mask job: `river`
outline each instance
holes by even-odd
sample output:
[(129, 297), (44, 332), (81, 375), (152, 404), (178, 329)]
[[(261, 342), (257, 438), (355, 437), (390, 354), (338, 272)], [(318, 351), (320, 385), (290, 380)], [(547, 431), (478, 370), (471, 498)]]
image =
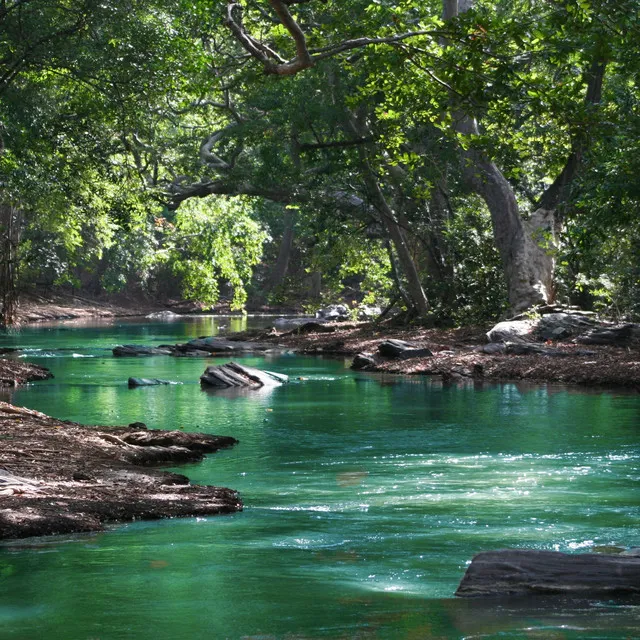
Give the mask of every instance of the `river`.
[[(638, 545), (640, 538), (640, 397), (615, 392), (583, 393), (567, 387), (466, 384), (445, 386), (433, 379), (377, 376), (351, 372), (345, 360), (284, 355), (240, 358), (241, 362), (290, 375), (291, 383), (268, 392), (237, 394), (202, 391), (197, 379), (211, 359), (166, 357), (113, 358), (110, 348), (123, 342), (156, 345), (243, 329), (248, 320), (200, 317), (177, 322), (119, 321), (32, 327), (0, 336), (0, 346), (24, 346), (26, 360), (49, 367), (56, 378), (21, 388), (1, 398), (62, 418), (90, 424), (124, 424), (142, 420), (151, 428), (175, 428), (234, 436), (241, 442), (236, 447), (207, 457), (204, 462), (178, 469), (194, 482), (227, 486), (240, 491), (245, 511), (230, 516), (130, 523), (99, 533), (6, 542), (0, 545), (0, 638), (61, 640), (271, 638), (640, 638), (639, 600), (497, 599), (488, 601), (455, 599), (453, 593), (474, 553), (512, 546), (586, 553), (598, 545)], [(128, 376), (165, 378), (182, 384), (128, 389)], [(269, 318), (248, 318), (249, 325), (269, 325)]]

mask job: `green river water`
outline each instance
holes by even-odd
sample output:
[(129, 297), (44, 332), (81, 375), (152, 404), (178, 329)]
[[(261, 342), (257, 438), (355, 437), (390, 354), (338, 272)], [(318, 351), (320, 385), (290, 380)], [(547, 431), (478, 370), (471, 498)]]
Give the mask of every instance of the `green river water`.
[[(609, 392), (584, 393), (562, 387), (502, 385), (443, 385), (434, 379), (375, 376), (351, 372), (345, 360), (287, 355), (239, 360), (293, 376), (289, 384), (266, 393), (235, 394), (203, 392), (197, 380), (210, 360), (171, 357), (113, 358), (110, 349), (119, 343), (162, 344), (243, 328), (243, 319), (197, 318), (182, 322), (150, 323), (121, 322), (38, 327), (0, 336), (0, 346), (26, 346), (25, 359), (49, 367), (57, 377), (6, 394), (2, 398), (58, 417), (90, 424), (124, 424), (141, 420), (153, 428), (179, 428), (235, 436), (241, 444), (180, 470), (196, 482), (232, 487), (241, 493), (246, 510), (232, 516), (129, 523), (98, 534), (23, 540), (0, 544), (0, 639), (45, 639), (57, 640), (273, 638), (640, 638), (640, 600), (495, 599), (465, 600), (452, 597), (468, 562), (476, 552), (513, 546), (577, 552), (608, 544), (640, 545), (640, 397)], [(168, 378), (181, 385), (127, 389), (128, 376)], [(249, 323), (268, 325), (270, 320), (250, 317)]]

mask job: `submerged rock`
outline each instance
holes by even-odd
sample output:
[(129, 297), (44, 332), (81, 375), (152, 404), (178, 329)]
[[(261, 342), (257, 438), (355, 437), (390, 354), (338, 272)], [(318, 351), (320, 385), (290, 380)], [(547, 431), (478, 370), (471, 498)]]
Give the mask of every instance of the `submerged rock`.
[(239, 387), (253, 389), (258, 389), (263, 387), (276, 386), (288, 382), (288, 376), (269, 371), (265, 371), (246, 366), (233, 362), (222, 365), (208, 367), (200, 378), (201, 384), (214, 387), (223, 388)]
[(177, 385), (181, 383), (172, 381), (154, 378), (151, 379), (130, 377), (128, 380), (128, 385), (130, 388), (144, 386), (171, 385)]
[(121, 357), (151, 356), (152, 355), (170, 355), (171, 351), (167, 348), (159, 348), (140, 345), (132, 345), (119, 345), (113, 348), (112, 352), (114, 356)]
[(583, 596), (593, 594), (630, 593), (640, 593), (640, 558), (631, 556), (596, 554), (567, 554), (558, 552), (520, 549), (491, 551), (476, 555), (469, 566), (456, 592), (456, 596), (483, 596), (563, 593)]

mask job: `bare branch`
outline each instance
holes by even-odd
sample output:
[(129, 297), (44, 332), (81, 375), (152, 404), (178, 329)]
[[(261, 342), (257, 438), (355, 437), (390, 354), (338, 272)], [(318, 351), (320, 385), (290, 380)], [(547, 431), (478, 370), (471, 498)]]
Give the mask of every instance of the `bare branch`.
[(235, 125), (231, 125), (214, 133), (203, 142), (200, 148), (200, 159), (204, 165), (205, 164), (212, 168), (222, 170), (230, 170), (232, 166), (212, 151), (213, 147), (231, 128), (235, 127)]
[(290, 33), (294, 41), (296, 48), (296, 58), (292, 61), (283, 65), (279, 65), (281, 70), (277, 73), (289, 75), (310, 67), (313, 63), (312, 59), (307, 47), (306, 39), (302, 30), (289, 11), (285, 3), (281, 0), (269, 0), (273, 8), (283, 25)]

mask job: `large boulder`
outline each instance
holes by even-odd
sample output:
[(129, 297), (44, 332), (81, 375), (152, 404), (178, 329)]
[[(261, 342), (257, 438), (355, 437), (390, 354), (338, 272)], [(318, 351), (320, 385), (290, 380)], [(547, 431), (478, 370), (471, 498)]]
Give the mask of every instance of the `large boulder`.
[(288, 376), (269, 371), (265, 371), (246, 366), (233, 362), (222, 365), (208, 367), (200, 378), (201, 384), (207, 386), (221, 388), (231, 388), (236, 387), (254, 389), (276, 386), (288, 382)]
[(501, 321), (486, 333), (489, 343), (505, 342), (509, 341), (511, 342), (521, 340), (532, 335), (536, 325), (534, 320), (527, 319), (523, 320)]
[(588, 312), (559, 312), (547, 313), (536, 318), (522, 318), (500, 322), (487, 332), (487, 337), (490, 343), (503, 342), (529, 341), (566, 340), (574, 337), (594, 327), (596, 323)]
[(640, 558), (632, 556), (614, 556), (595, 553), (579, 554), (567, 554), (558, 552), (520, 549), (512, 550), (482, 552), (473, 558), (456, 592), (456, 596), (483, 596), (563, 593), (584, 596), (594, 594), (631, 593), (640, 594)]
[(581, 313), (574, 313), (558, 312), (544, 315), (537, 321), (535, 331), (536, 337), (541, 340), (565, 340), (573, 337), (595, 326), (595, 320), (587, 314)]

